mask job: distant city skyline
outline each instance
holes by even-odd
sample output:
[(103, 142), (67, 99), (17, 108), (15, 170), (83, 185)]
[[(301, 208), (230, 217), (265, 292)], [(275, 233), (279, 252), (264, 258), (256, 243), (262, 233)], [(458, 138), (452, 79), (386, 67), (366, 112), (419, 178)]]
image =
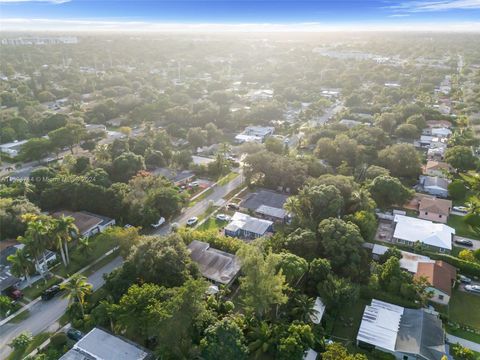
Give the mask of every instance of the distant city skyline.
[(480, 0), (380, 0), (358, 1), (337, 0), (297, 1), (229, 1), (225, 0), (207, 1), (141, 1), (54, 0), (0, 0), (0, 30), (5, 31), (40, 30), (79, 31), (95, 30), (130, 31), (314, 31), (357, 30), (391, 30), (480, 31)]

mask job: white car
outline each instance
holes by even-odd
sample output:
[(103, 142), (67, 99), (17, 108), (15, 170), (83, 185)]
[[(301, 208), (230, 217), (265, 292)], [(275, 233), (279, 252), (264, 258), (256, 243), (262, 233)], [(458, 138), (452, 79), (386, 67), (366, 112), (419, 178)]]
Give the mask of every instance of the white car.
[(463, 213), (467, 213), (468, 212), (468, 208), (464, 206), (454, 206), (453, 209), (455, 211)]
[(465, 290), (471, 292), (479, 293), (480, 295), (480, 285), (465, 285)]
[(218, 214), (217, 216), (216, 214), (216, 219), (220, 221), (228, 221), (232, 218), (228, 215), (224, 214)]
[(195, 225), (198, 221), (198, 218), (196, 217), (192, 217), (188, 219), (186, 223), (187, 226), (191, 226)]
[(199, 186), (199, 182), (198, 181), (194, 181), (188, 184), (190, 185), (188, 186), (193, 187), (197, 187)]
[(164, 224), (166, 220), (165, 219), (164, 217), (161, 217), (156, 224), (152, 224), (150, 225), (154, 228), (158, 228)]
[(470, 284), (472, 280), (469, 278), (463, 275), (460, 275), (459, 278), (460, 278), (460, 282), (466, 284)]

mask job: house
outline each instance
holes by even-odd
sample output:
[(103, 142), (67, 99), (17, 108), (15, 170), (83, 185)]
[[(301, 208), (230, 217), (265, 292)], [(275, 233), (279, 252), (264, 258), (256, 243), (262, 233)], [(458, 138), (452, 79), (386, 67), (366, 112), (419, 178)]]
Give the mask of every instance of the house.
[(210, 247), (210, 244), (201, 241), (193, 240), (188, 246), (191, 258), (197, 265), (202, 275), (215, 283), (220, 284), (228, 285), (232, 283), (238, 275), (241, 268), (240, 262), (236, 256), (232, 254), (219, 250)]
[[(417, 273), (419, 263), (433, 263), (436, 261), (431, 259), (427, 256), (416, 254), (400, 250), (402, 257), (399, 261), (400, 265), (400, 268), (414, 275)], [(389, 247), (377, 244), (374, 244), (372, 251), (372, 258), (378, 261), (382, 255), (384, 255), (389, 249)]]
[(173, 182), (174, 185), (178, 186), (187, 184), (192, 181), (195, 177), (195, 176), (194, 172), (188, 170), (178, 171), (179, 172), (166, 168), (158, 168), (151, 172), (153, 174), (158, 176), (162, 176), (169, 180)]
[(393, 236), (393, 238), (396, 242), (412, 246), (416, 243), (419, 242), (428, 247), (440, 252), (448, 252), (452, 250), (452, 237), (455, 233), (455, 229), (443, 224), (436, 223), (426, 220), (400, 215), (395, 215), (394, 220), (396, 224)]
[(419, 262), (417, 270), (415, 274), (415, 278), (425, 277), (428, 281), (430, 285), (426, 290), (432, 293), (431, 301), (445, 305), (448, 305), (452, 292), (452, 287), (456, 279), (456, 269), (449, 264), (443, 261), (437, 261), (433, 262)]
[(240, 208), (245, 211), (252, 211), (257, 217), (276, 222), (286, 222), (289, 217), (287, 211), (283, 209), (283, 207), (289, 195), (282, 194), (271, 190), (261, 189), (249, 194), (241, 203)]
[(445, 342), (445, 334), (440, 320), (437, 313), (424, 309), (410, 309), (388, 303), (374, 299), (372, 299), (371, 305), (366, 305), (356, 340), (358, 346), (366, 348), (375, 348), (393, 354), (397, 360), (441, 360), (443, 356), (447, 353)]
[(430, 160), (443, 160), (446, 149), (446, 147), (430, 147), (427, 151), (427, 159)]
[(17, 139), (16, 141), (8, 143), (0, 144), (0, 152), (6, 153), (9, 157), (14, 157), (18, 156), (19, 153), (22, 146), (23, 145), (28, 141), (26, 140), (18, 141)]
[(427, 125), (430, 129), (435, 128), (449, 128), (453, 125), (452, 124), (450, 121), (444, 120), (428, 120), (426, 123)]
[(192, 160), (193, 164), (199, 166), (199, 165), (203, 165), (205, 166), (215, 161), (215, 159), (210, 158), (206, 157), (198, 156), (193, 155), (195, 156), (192, 156)]
[(275, 129), (274, 127), (251, 126), (245, 128), (244, 132), (235, 136), (235, 140), (239, 143), (248, 142), (258, 142), (263, 143), (266, 137), (270, 136), (274, 133)]
[(310, 320), (315, 324), (320, 324), (321, 321), (325, 312), (326, 307), (320, 297), (317, 297), (314, 304), (312, 313), (310, 315)]
[(431, 134), (439, 138), (447, 138), (451, 136), (452, 132), (451, 130), (447, 128), (442, 127), (440, 128), (432, 128), (431, 130)]
[(347, 119), (343, 119), (339, 121), (339, 124), (343, 125), (350, 129), (360, 125), (370, 125), (370, 123), (364, 123), (360, 121), (353, 120)]
[(445, 173), (446, 174), (450, 173), (454, 169), (448, 164), (444, 162), (431, 160), (428, 160), (426, 165), (424, 166), (423, 171), (424, 175), (432, 176), (445, 177)]
[(54, 218), (59, 218), (62, 216), (69, 216), (74, 218), (74, 223), (78, 229), (80, 236), (85, 237), (89, 237), (101, 232), (102, 232), (107, 228), (115, 225), (115, 220), (110, 218), (84, 211), (74, 212), (65, 210), (63, 211), (58, 211), (51, 214)]
[(449, 180), (441, 177), (435, 176), (426, 176), (422, 175), (419, 179), (419, 183), (418, 187), (419, 191), (422, 191), (429, 194), (441, 197), (448, 197), (448, 186), (450, 182)]
[(441, 199), (434, 197), (422, 197), (419, 203), (418, 212), (419, 210), (419, 218), (439, 222), (446, 223), (451, 210), (452, 210), (452, 200)]
[(62, 356), (59, 360), (149, 360), (154, 358), (150, 351), (131, 341), (119, 336), (113, 335), (106, 331), (99, 328), (94, 328), (76, 343), (75, 343), (71, 349)]
[(228, 236), (241, 238), (246, 239), (253, 239), (267, 235), (267, 233), (273, 232), (273, 222), (267, 220), (256, 218), (240, 212), (235, 212), (231, 219), (230, 223), (224, 228), (225, 235)]

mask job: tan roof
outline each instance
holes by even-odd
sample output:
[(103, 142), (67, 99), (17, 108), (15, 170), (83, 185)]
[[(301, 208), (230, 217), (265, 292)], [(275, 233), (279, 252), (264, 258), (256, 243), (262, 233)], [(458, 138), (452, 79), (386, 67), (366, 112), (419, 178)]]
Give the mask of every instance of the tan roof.
[(426, 122), (428, 126), (432, 128), (439, 127), (444, 127), (449, 128), (453, 125), (452, 124), (450, 121), (444, 120), (430, 120)]
[(450, 165), (444, 162), (435, 161), (429, 160), (426, 165), (425, 168), (425, 170), (443, 170), (450, 171), (451, 169)]
[(69, 216), (74, 218), (75, 220), (74, 222), (78, 229), (80, 234), (82, 234), (89, 230), (93, 227), (103, 222), (101, 218), (93, 216), (83, 212), (74, 212), (65, 210), (63, 211), (58, 211), (52, 214), (52, 216), (59, 219), (62, 215), (66, 217)]
[(452, 207), (452, 201), (443, 199), (435, 198), (431, 198), (425, 197), (420, 200), (419, 205), (419, 212), (425, 211), (443, 215), (448, 216)]
[(416, 278), (422, 277), (426, 277), (431, 286), (446, 293), (446, 294), (451, 295), (452, 283), (456, 276), (456, 269), (448, 263), (441, 261), (437, 261), (434, 263), (418, 263), (417, 273), (415, 275)]

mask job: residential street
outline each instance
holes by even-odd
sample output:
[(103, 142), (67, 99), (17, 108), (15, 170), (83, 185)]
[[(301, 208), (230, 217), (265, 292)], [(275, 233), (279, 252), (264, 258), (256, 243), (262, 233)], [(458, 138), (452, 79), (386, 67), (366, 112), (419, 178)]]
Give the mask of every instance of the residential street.
[[(57, 321), (64, 313), (68, 304), (68, 299), (59, 296), (47, 301), (40, 301), (30, 308), (30, 316), (18, 323), (8, 323), (0, 327), (0, 359), (5, 359), (12, 350), (8, 345), (14, 338), (24, 331), (28, 331), (35, 335), (43, 331), (50, 330), (55, 331), (58, 327)], [(98, 270), (88, 277), (88, 282), (92, 284), (94, 290), (100, 288), (104, 283), (103, 275), (111, 272), (120, 265), (123, 261), (121, 257), (117, 257), (111, 262)]]

